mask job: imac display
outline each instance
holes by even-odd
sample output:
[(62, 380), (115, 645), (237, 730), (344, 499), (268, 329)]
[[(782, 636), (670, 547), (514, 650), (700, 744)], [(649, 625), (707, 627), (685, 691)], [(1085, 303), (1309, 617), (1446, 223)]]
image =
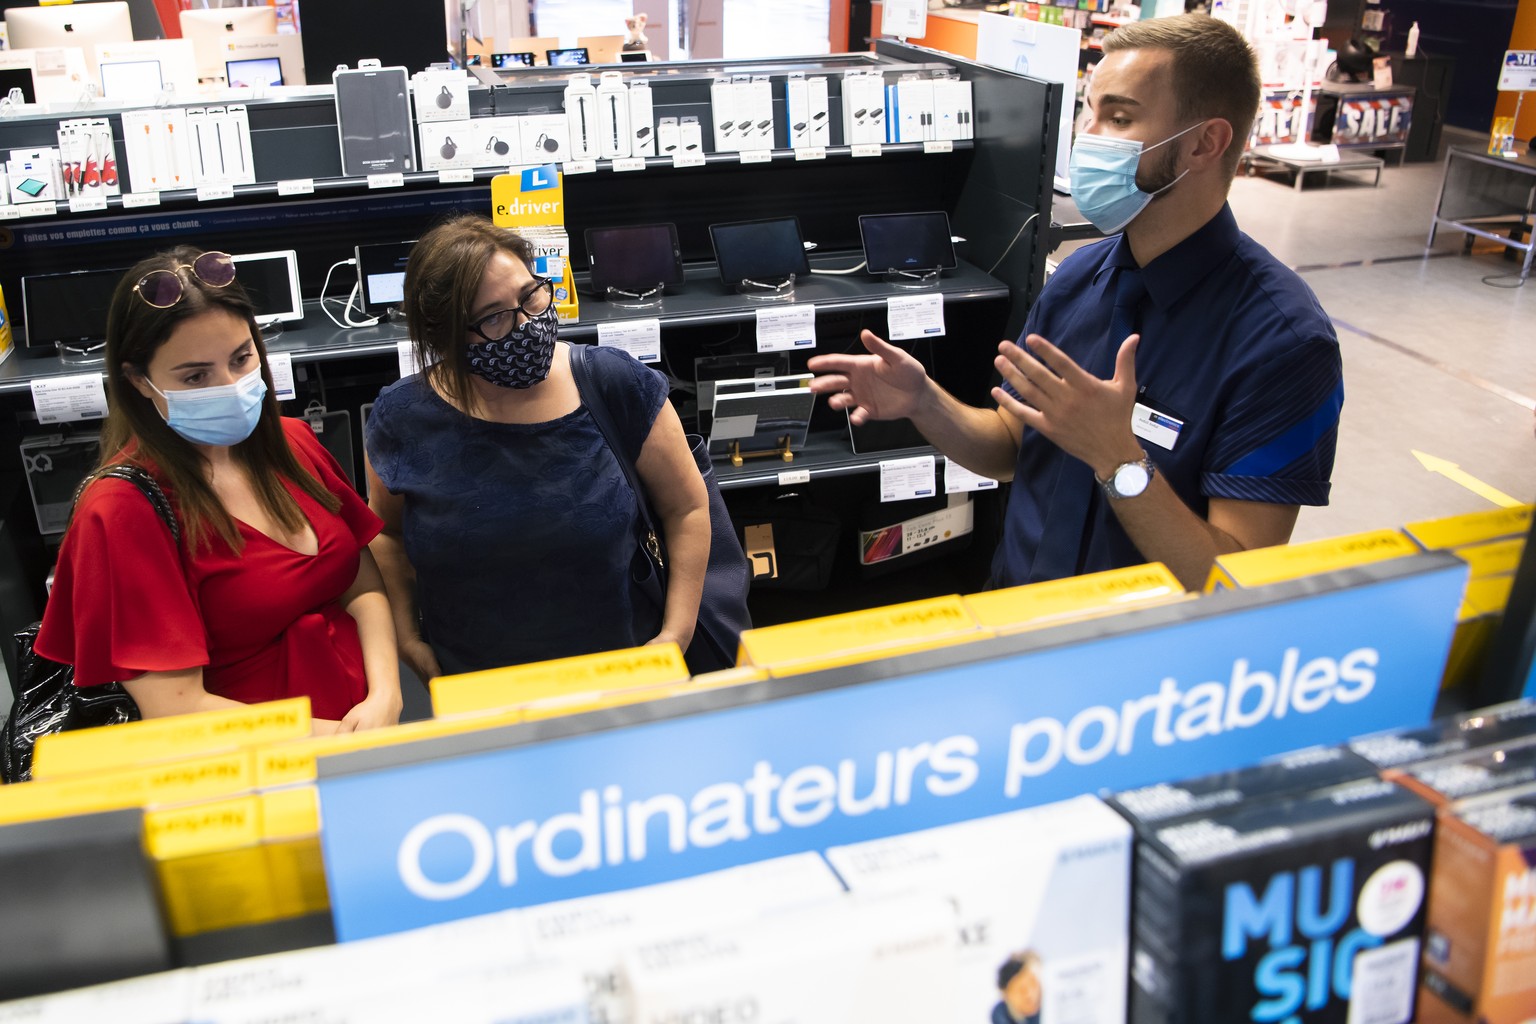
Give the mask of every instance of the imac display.
[(225, 73), (226, 45), (232, 37), (263, 35), (275, 35), (277, 31), (277, 20), (275, 7), (257, 7), (184, 10), (180, 12), (180, 24), (183, 38), (192, 42), (196, 56), (198, 74), (201, 79), (218, 79)]
[(29, 7), (12, 7), (4, 11), (9, 49), (76, 48), (81, 51), (92, 75), (96, 73), (96, 49), (98, 45), (131, 42), (134, 36), (128, 4), (119, 0), (109, 2)]
[(281, 68), (281, 60), (277, 57), (256, 58), (226, 61), (226, 83), (233, 88), (252, 88), (264, 86), (280, 86), (285, 84)]

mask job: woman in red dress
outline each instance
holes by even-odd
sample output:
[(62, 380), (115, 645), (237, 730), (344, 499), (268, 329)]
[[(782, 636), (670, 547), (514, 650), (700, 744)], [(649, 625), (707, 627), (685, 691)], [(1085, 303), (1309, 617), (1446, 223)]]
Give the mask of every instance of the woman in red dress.
[(148, 718), (298, 696), (309, 696), (317, 734), (383, 726), (398, 722), (401, 702), (392, 621), (379, 573), (366, 544), (382, 527), (305, 422), (280, 417), (260, 333), (229, 255), (184, 247), (142, 261), (119, 283), (110, 306), (106, 349), (110, 410), (102, 436), (103, 465), (132, 462), (150, 471), (170, 499), (182, 530), (179, 546), (140, 489), (123, 479), (97, 478), (84, 490), (63, 541), (53, 587), (35, 647), (42, 656), (73, 665), (78, 686), (120, 681)]

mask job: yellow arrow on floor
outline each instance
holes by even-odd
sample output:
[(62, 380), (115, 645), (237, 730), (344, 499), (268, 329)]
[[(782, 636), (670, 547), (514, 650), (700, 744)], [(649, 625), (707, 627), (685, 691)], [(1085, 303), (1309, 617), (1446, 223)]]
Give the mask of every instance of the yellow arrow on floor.
[(1499, 506), (1509, 508), (1521, 506), (1523, 503), (1468, 474), (1455, 463), (1415, 450), (1411, 450), (1412, 455), (1416, 457), (1426, 470), (1440, 474)]

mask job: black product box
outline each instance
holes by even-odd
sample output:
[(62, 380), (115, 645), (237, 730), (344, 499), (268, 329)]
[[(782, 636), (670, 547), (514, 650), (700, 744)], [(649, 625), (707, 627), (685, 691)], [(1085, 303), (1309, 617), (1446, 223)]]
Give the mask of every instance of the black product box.
[(1536, 782), (1536, 743), (1528, 737), (1523, 743), (1476, 749), (1457, 757), (1438, 760), (1404, 769), (1390, 769), (1384, 775), (1438, 804), (1479, 796)]
[(1243, 768), (1103, 795), (1103, 799), (1128, 819), (1155, 828), (1163, 828), (1183, 819), (1216, 813), (1231, 807), (1298, 794), (1377, 776), (1378, 766), (1341, 746), (1315, 746), (1283, 754)]
[(1357, 738), (1348, 742), (1349, 749), (1383, 769), (1398, 768), (1422, 762), (1456, 756), (1471, 750), (1528, 739), (1536, 740), (1536, 700), (1524, 699), (1436, 720), (1423, 727), (1387, 731)]
[(1243, 805), (1160, 829), (1131, 817), (1138, 835), (1133, 908), (1131, 1024), (1201, 1024), (1251, 1021), (1296, 1024), (1408, 1024), (1413, 1014), (1435, 820), (1434, 808), (1419, 796), (1387, 781), (1365, 780), (1302, 795)]

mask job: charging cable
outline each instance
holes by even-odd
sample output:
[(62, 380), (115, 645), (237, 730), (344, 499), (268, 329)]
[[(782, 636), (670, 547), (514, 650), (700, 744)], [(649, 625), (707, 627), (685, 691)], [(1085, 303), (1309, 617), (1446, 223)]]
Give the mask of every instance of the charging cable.
[(852, 274), (864, 269), (867, 265), (867, 261), (862, 261), (855, 266), (844, 269), (822, 269), (812, 268), (811, 273), (814, 274), (837, 275), (847, 275)]
[(375, 326), (382, 320), (377, 316), (361, 320), (354, 320), (353, 311), (360, 296), (360, 281), (355, 283), (344, 304), (341, 318), (337, 317), (328, 303), (342, 301), (338, 298), (326, 298), (332, 274), (340, 266), (356, 266), (356, 258), (350, 258), (330, 265), (323, 283), (320, 295), (321, 308), (336, 326), (344, 328), (355, 328)]
[(1027, 229), (1038, 217), (1038, 210), (1025, 220), (1016, 234), (994, 264), (986, 271), (989, 275), (995, 272), (1012, 250)]

